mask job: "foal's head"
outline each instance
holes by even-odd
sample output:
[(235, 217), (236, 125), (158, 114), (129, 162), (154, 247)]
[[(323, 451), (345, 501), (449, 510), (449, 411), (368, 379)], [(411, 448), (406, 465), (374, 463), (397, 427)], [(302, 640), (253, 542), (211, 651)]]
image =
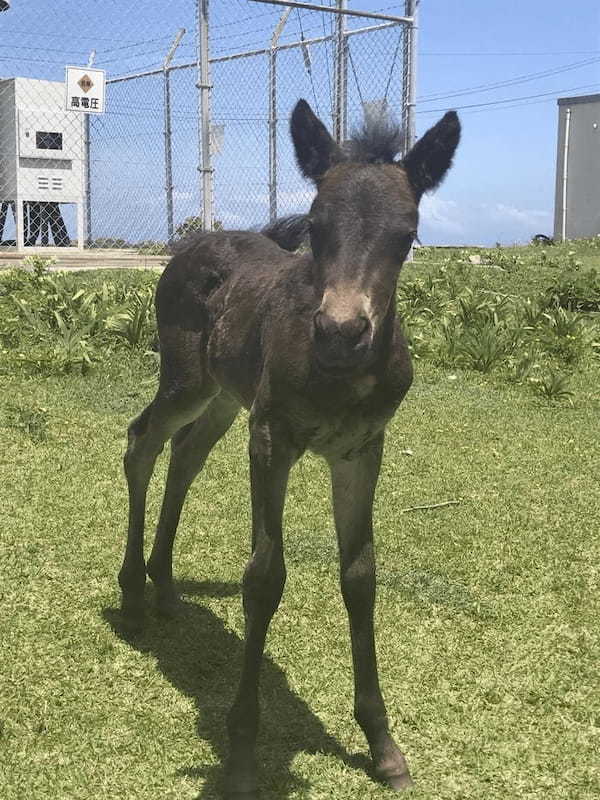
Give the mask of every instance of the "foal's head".
[(394, 297), (398, 274), (417, 232), (419, 202), (423, 193), (438, 186), (449, 168), (460, 137), (460, 125), (456, 112), (449, 112), (421, 138), (402, 160), (396, 160), (401, 143), (400, 131), (388, 118), (366, 119), (363, 127), (343, 149), (339, 147), (305, 101), (300, 99), (292, 114), (291, 131), (300, 170), (316, 184), (318, 190), (309, 215), (311, 244), (315, 265), (314, 279), (320, 301), (314, 317), (315, 352), (320, 366), (331, 373), (350, 371), (367, 363), (376, 352), (381, 328)]

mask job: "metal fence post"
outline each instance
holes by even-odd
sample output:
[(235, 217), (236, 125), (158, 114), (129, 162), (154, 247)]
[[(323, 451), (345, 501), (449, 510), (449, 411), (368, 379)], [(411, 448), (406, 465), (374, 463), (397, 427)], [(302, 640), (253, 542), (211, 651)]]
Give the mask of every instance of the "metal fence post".
[(164, 82), (163, 86), (164, 100), (164, 128), (165, 150), (165, 185), (166, 199), (167, 221), (167, 234), (168, 242), (171, 243), (174, 235), (173, 181), (172, 168), (172, 143), (171, 110), (170, 75), (168, 67), (164, 67)]
[[(340, 144), (345, 141), (347, 133), (347, 86), (348, 60), (346, 32), (346, 16), (341, 12), (336, 18), (336, 53), (335, 76), (335, 105), (334, 128), (334, 138)], [(347, 0), (336, 0), (338, 11), (347, 11)]]
[(23, 252), (25, 245), (26, 234), (25, 203), (21, 194), (17, 194), (15, 203), (13, 206), (13, 212), (15, 220), (15, 228), (17, 252)]
[[(405, 0), (405, 15), (411, 18), (410, 22), (405, 28), (405, 39), (403, 73), (402, 121), (404, 137), (404, 154), (408, 153), (416, 141), (416, 104), (417, 54), (418, 18), (418, 8), (420, 0)], [(413, 243), (405, 261), (410, 262), (414, 261), (414, 245)]]
[(287, 9), (282, 14), (272, 36), (269, 54), (269, 216), (272, 223), (277, 217), (277, 95), (277, 47), (279, 39), (292, 9)]
[(170, 64), (178, 46), (186, 31), (183, 27), (178, 32), (168, 52), (163, 65), (164, 124), (165, 164), (165, 182), (168, 243), (172, 242), (174, 235), (173, 173), (172, 168), (172, 140), (171, 107)]
[(93, 242), (92, 237), (91, 189), (91, 144), (90, 121), (90, 114), (84, 114), (84, 137), (85, 159), (85, 243), (87, 247), (91, 247)]
[(404, 146), (405, 154), (411, 148), (416, 141), (416, 121), (415, 117), (416, 105), (417, 57), (418, 16), (419, 0), (405, 0), (405, 15), (411, 18), (411, 22), (405, 27), (405, 40), (404, 55), (402, 113), (403, 114)]
[(213, 229), (213, 172), (211, 162), (211, 99), (210, 76), (209, 43), (209, 0), (197, 0), (197, 69), (199, 96), (199, 170), (202, 177), (201, 183), (202, 201), (202, 230), (209, 231)]
[[(90, 115), (86, 113), (84, 115), (84, 137), (85, 159), (85, 244), (89, 247), (93, 245), (92, 232), (91, 190), (91, 144)], [(94, 64), (96, 57), (96, 51), (92, 50), (90, 53), (87, 66), (91, 68)], [(78, 241), (78, 248), (82, 250), (84, 243)]]

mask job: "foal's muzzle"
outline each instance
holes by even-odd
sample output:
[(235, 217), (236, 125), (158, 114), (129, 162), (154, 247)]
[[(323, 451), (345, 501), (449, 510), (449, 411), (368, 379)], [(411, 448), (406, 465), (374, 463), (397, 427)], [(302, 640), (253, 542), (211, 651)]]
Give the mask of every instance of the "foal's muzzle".
[(362, 365), (369, 351), (369, 346), (371, 339), (371, 324), (366, 316), (361, 315), (339, 322), (322, 310), (318, 310), (314, 317), (314, 332), (315, 354), (320, 367), (329, 372), (341, 372), (350, 371)]

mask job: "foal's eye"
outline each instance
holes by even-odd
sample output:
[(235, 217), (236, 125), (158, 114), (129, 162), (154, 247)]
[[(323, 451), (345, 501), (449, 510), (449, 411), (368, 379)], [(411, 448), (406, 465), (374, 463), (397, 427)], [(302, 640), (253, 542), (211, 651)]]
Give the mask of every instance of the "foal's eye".
[(399, 254), (403, 254), (411, 245), (416, 233), (412, 231), (408, 233), (404, 231), (396, 236), (393, 243), (394, 251)]

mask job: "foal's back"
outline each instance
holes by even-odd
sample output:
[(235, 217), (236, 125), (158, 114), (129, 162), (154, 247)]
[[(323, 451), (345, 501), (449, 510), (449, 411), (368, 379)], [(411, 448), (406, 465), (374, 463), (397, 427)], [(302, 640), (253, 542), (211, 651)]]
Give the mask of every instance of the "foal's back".
[(199, 234), (180, 245), (164, 271), (158, 283), (156, 295), (156, 309), (159, 332), (163, 326), (175, 324), (197, 330), (205, 327), (220, 309), (220, 303), (214, 299), (217, 292), (220, 299), (225, 298), (233, 283), (242, 280), (251, 294), (265, 292), (282, 269), (289, 269), (298, 259), (262, 233), (242, 231), (220, 231)]

